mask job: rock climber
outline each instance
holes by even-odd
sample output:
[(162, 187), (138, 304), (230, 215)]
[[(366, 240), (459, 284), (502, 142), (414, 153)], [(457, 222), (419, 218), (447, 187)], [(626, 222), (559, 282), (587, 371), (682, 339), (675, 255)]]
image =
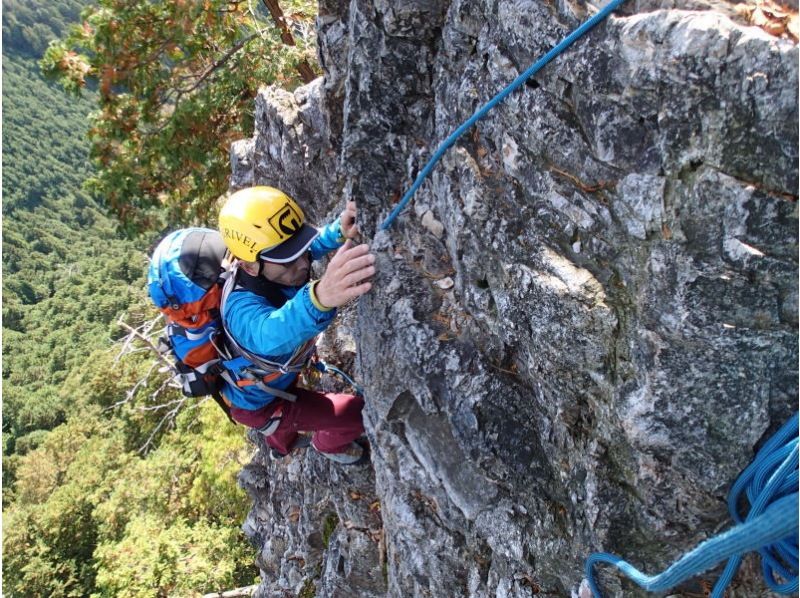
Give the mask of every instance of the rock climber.
[[(364, 431), (362, 420), (363, 398), (352, 394), (321, 393), (297, 385), (298, 373), (313, 354), (316, 337), (332, 323), (339, 307), (368, 292), (375, 272), (375, 258), (367, 244), (354, 244), (358, 233), (355, 202), (349, 202), (336, 220), (319, 230), (308, 224), (300, 206), (284, 192), (268, 186), (255, 186), (237, 191), (226, 200), (219, 214), (219, 230), (234, 259), (233, 278), (226, 287), (222, 308), (222, 320), (230, 342), (241, 349), (243, 372), (224, 384), (223, 395), (231, 405), (231, 416), (238, 422), (261, 431), (276, 458), (309, 445), (328, 458), (340, 464), (361, 464), (367, 460), (366, 442), (360, 439)], [(336, 250), (322, 277), (310, 280), (311, 263)], [(264, 366), (257, 377), (253, 375), (253, 363)], [(313, 432), (310, 438), (298, 432)]]

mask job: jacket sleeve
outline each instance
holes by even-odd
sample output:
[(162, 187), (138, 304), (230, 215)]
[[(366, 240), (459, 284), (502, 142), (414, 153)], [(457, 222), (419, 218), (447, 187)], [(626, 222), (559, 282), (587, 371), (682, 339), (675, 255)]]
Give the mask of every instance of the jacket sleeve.
[(230, 334), (247, 350), (267, 358), (275, 358), (291, 354), (298, 346), (322, 332), (332, 321), (336, 313), (335, 309), (325, 311), (318, 308), (312, 299), (311, 284), (306, 284), (278, 310), (265, 299), (249, 292), (231, 293), (225, 305), (224, 320)]
[(320, 259), (330, 252), (337, 249), (346, 242), (342, 234), (339, 217), (336, 220), (320, 230), (320, 235), (311, 243), (310, 250), (314, 260)]

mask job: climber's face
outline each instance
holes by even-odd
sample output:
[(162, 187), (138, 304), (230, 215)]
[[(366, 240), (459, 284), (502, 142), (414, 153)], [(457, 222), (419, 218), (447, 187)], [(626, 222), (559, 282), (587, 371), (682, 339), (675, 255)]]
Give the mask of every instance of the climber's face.
[(263, 261), (262, 276), (271, 281), (282, 285), (295, 287), (303, 285), (307, 282), (310, 268), (310, 261), (307, 251), (295, 260), (285, 264), (281, 264)]

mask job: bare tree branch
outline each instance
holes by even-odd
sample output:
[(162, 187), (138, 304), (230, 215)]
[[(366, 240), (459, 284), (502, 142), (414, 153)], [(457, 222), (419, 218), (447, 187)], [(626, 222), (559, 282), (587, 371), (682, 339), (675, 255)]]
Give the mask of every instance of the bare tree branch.
[[(153, 330), (161, 320), (161, 314), (157, 318), (147, 321), (135, 328), (119, 317), (117, 324), (129, 332), (122, 342), (122, 346), (115, 360), (115, 364), (125, 355), (144, 350), (154, 354), (156, 358), (151, 363), (147, 372), (137, 380), (134, 386), (127, 390), (125, 398), (108, 407), (103, 411), (110, 411), (132, 402), (140, 389), (148, 384), (154, 372), (166, 369), (173, 370), (175, 365), (161, 352), (152, 340)], [(182, 409), (197, 407), (205, 401), (200, 401), (193, 405), (187, 405), (189, 397), (183, 397), (160, 404), (136, 407), (138, 411), (144, 412), (168, 410), (150, 433), (146, 441), (139, 449), (140, 454), (146, 454), (153, 445), (155, 439), (165, 426), (174, 425), (175, 419)], [(179, 388), (181, 387), (170, 374), (151, 394), (150, 399), (154, 402), (169, 387)], [(134, 342), (145, 346), (134, 346)]]
[(180, 410), (182, 403), (181, 403), (168, 412), (159, 422), (155, 428), (152, 431), (144, 445), (140, 448), (138, 452), (143, 455), (146, 454), (148, 449), (151, 445), (157, 434), (166, 423), (173, 423), (175, 418)]
[(157, 323), (161, 320), (162, 316), (160, 314), (158, 317), (145, 323), (140, 328), (133, 328), (120, 317), (116, 323), (129, 332), (121, 349), (114, 361), (118, 362), (121, 357), (128, 352), (130, 345), (134, 339), (138, 339), (145, 343), (158, 357), (162, 361), (171, 368), (172, 364), (161, 353), (148, 336)]
[[(296, 46), (295, 41), (287, 23), (283, 12), (279, 5), (278, 0), (261, 0), (270, 13), (280, 33), (281, 39), (284, 44), (288, 46)], [(309, 83), (317, 77), (307, 60), (303, 60), (295, 66), (299, 74), (304, 83)]]
[(146, 454), (148, 449), (152, 444), (158, 433), (165, 424), (169, 424), (169, 426), (174, 426), (175, 419), (182, 409), (189, 410), (197, 410), (210, 398), (206, 397), (195, 403), (184, 406), (192, 398), (188, 397), (184, 397), (172, 403), (177, 403), (175, 407), (165, 414), (151, 433), (143, 446), (137, 451), (141, 454)]
[(176, 98), (176, 104), (183, 95), (190, 93), (197, 89), (202, 83), (206, 79), (232, 57), (237, 52), (252, 40), (260, 35), (256, 32), (241, 40), (231, 48), (219, 59), (211, 65), (202, 73), (191, 87), (178, 90), (178, 95)]
[(143, 412), (152, 411), (158, 411), (170, 407), (174, 405), (181, 405), (185, 403), (187, 399), (186, 396), (166, 403), (151, 406), (147, 406), (139, 407), (138, 410)]
[[(158, 362), (154, 361), (151, 364), (150, 368), (144, 376), (138, 380), (134, 386), (126, 391), (126, 397), (123, 399), (105, 408), (103, 411), (111, 411), (120, 407), (132, 401), (138, 389), (142, 386), (146, 385), (151, 374), (158, 364)], [(171, 382), (168, 378), (167, 383)], [(165, 388), (163, 384), (161, 388)]]
[(168, 377), (162, 382), (161, 386), (152, 393), (150, 399), (154, 400), (164, 392), (167, 387), (171, 387), (180, 390), (181, 387), (176, 383), (172, 377)]

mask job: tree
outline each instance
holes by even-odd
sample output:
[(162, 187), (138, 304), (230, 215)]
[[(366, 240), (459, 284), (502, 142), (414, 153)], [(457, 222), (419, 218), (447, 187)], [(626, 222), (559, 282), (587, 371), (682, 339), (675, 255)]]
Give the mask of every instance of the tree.
[(64, 33), (68, 25), (77, 21), (81, 10), (93, 0), (60, 0), (56, 2), (50, 2), (23, 0), (2, 0), (3, 53), (9, 51), (40, 58), (48, 43)]
[[(239, 529), (249, 504), (246, 494), (235, 486), (236, 474), (252, 453), (239, 428), (229, 425), (214, 403), (198, 401), (159, 429), (163, 411), (153, 409), (153, 395), (163, 384), (149, 354), (142, 351), (121, 355), (119, 339), (125, 335), (115, 323), (121, 314), (136, 327), (155, 316), (155, 309), (146, 296), (144, 238), (135, 243), (118, 237), (115, 223), (79, 185), (89, 174), (86, 115), (95, 103), (95, 91), (73, 99), (42, 79), (30, 48), (37, 24), (48, 25), (54, 38), (89, 0), (43, 1), (3, 0), (3, 33), (20, 44), (4, 44), (3, 53), (3, 244), (3, 518), (3, 591), (5, 596), (195, 595), (197, 591), (251, 584), (254, 578), (253, 551)], [(181, 400), (174, 389), (164, 402)], [(137, 451), (149, 441), (147, 456)], [(140, 384), (148, 370), (154, 375)]]
[(290, 89), (314, 75), (307, 63), (314, 44), (312, 0), (286, 0), (287, 15), (283, 15), (274, 0), (259, 5), (253, 0), (219, 0), (158, 2), (132, 2), (128, 0), (102, 0), (82, 13), (83, 24), (72, 29), (65, 39), (50, 44), (40, 65), (48, 76), (57, 78), (68, 91), (79, 94), (89, 84), (97, 86), (99, 110), (93, 115), (89, 135), (97, 173), (88, 180), (87, 188), (99, 198), (103, 198), (129, 231), (161, 228), (166, 222), (206, 221), (216, 199), (226, 190), (229, 170), (228, 151), (231, 141), (250, 135), (253, 121), (253, 100), (260, 85), (277, 83)]

